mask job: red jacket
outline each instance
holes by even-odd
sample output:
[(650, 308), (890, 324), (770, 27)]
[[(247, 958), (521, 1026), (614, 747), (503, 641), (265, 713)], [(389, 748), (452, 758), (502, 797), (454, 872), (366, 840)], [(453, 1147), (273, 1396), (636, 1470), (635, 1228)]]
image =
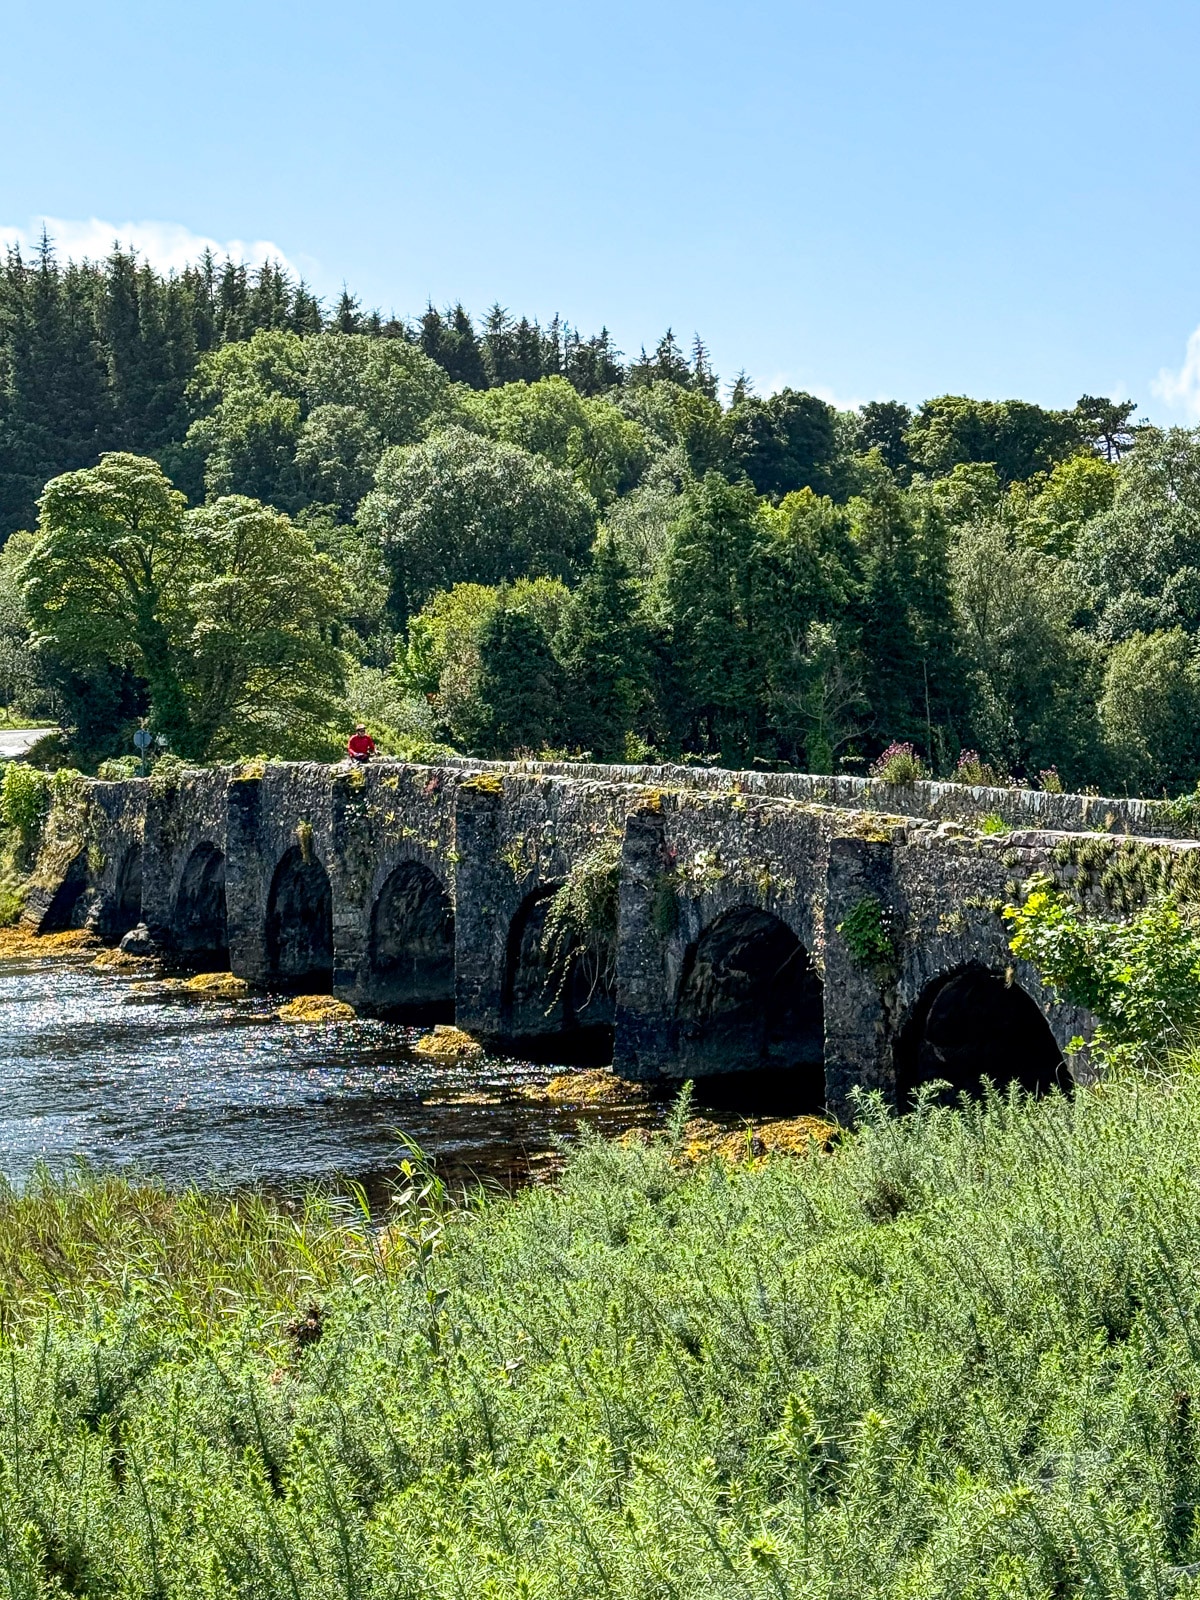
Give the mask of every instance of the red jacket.
[(376, 748), (375, 742), (369, 735), (356, 733), (348, 740), (347, 749), (350, 755), (360, 757), (374, 755)]

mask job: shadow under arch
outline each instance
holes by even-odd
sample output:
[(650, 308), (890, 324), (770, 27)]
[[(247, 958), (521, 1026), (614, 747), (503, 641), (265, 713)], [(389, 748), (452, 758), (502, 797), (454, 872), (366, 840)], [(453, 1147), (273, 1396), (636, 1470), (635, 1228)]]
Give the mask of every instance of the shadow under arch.
[(918, 1089), (925, 1083), (944, 1079), (951, 1087), (940, 1096), (945, 1103), (955, 1103), (962, 1094), (979, 1098), (986, 1078), (1002, 1089), (1014, 1084), (1029, 1093), (1042, 1095), (1057, 1087), (1069, 1092), (1073, 1085), (1062, 1053), (1047, 1020), (1032, 997), (998, 973), (979, 963), (969, 963), (927, 984), (895, 1045), (897, 1102), (900, 1110), (908, 1110)]
[(39, 924), (38, 931), (42, 933), (61, 932), (71, 927), (75, 920), (79, 903), (88, 882), (87, 851), (82, 849), (70, 862)]
[(292, 846), (276, 866), (269, 893), (266, 920), (266, 945), (270, 982), (282, 988), (312, 992), (329, 992), (332, 987), (333, 954), (332, 897), (329, 878), (322, 863), (311, 852), (307, 859), (299, 846)]
[(819, 1110), (825, 1102), (823, 986), (799, 937), (780, 918), (760, 908), (744, 905), (724, 912), (706, 927), (686, 953), (675, 1005), (676, 1071), (684, 1077), (711, 1080), (728, 1075), (729, 1092), (737, 1097), (740, 1082), (748, 1093), (752, 1086), (743, 1075), (756, 1073), (755, 1098), (777, 1100), (797, 1110)]
[(197, 846), (188, 857), (176, 893), (171, 922), (171, 944), (176, 953), (191, 966), (223, 968), (229, 960), (226, 896), (226, 859), (224, 853), (210, 841)]
[(104, 910), (103, 931), (105, 937), (117, 942), (142, 920), (142, 845), (136, 842), (125, 851), (116, 875), (113, 892)]
[(372, 909), (369, 939), (368, 1006), (375, 1012), (418, 1024), (453, 1020), (455, 984), (454, 916), (448, 890), (433, 871), (415, 860), (400, 863), (385, 880)]
[(523, 1051), (534, 1058), (568, 1062), (607, 1062), (612, 1058), (614, 1005), (611, 988), (604, 978), (608, 963), (601, 958), (598, 968), (594, 959), (571, 959), (564, 972), (551, 957), (545, 946), (546, 925), (551, 903), (561, 884), (553, 882), (536, 887), (521, 903), (513, 917), (508, 932), (501, 1004), (502, 1028), (507, 1041), (519, 1042)]

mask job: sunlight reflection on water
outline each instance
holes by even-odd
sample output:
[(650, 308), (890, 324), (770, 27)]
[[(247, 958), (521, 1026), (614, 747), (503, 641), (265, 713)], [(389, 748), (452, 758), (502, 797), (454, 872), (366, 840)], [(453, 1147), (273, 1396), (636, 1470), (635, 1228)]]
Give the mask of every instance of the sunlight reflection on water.
[[(578, 1125), (579, 1110), (524, 1100), (519, 1085), (543, 1080), (555, 1069), (488, 1057), (448, 1067), (433, 1064), (411, 1052), (418, 1031), (372, 1020), (314, 1027), (282, 1025), (266, 1015), (264, 1002), (205, 1003), (133, 988), (125, 977), (59, 961), (0, 962), (0, 1174), (19, 1185), (42, 1160), (58, 1170), (81, 1158), (100, 1168), (135, 1168), (156, 1173), (175, 1184), (193, 1182), (223, 1187), (250, 1182), (288, 1187), (340, 1175), (370, 1181), (392, 1170), (405, 1153), (403, 1139), (415, 1141), (450, 1176), (509, 1181)], [(605, 1112), (599, 1124), (611, 1132), (645, 1117), (629, 1109)], [(461, 1104), (461, 1097), (482, 1098), (487, 1105)]]

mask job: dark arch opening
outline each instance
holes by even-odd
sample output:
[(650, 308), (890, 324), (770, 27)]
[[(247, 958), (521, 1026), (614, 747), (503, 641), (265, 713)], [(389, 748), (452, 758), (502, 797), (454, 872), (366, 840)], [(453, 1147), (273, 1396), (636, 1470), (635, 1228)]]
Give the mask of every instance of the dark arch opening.
[(113, 892), (104, 913), (104, 933), (109, 939), (118, 940), (142, 920), (142, 849), (140, 844), (134, 844), (125, 852), (116, 876)]
[[(676, 1068), (682, 1076), (716, 1080), (730, 1073), (755, 1092), (755, 1099), (779, 1100), (796, 1110), (818, 1110), (825, 1104), (823, 984), (795, 933), (775, 915), (755, 907), (739, 907), (722, 914), (703, 931), (686, 955), (676, 1006)], [(756, 1074), (753, 1087), (744, 1075)]]
[(1031, 1094), (1045, 1094), (1056, 1086), (1069, 1091), (1072, 1083), (1061, 1051), (1044, 1015), (1028, 993), (982, 965), (970, 964), (928, 985), (897, 1041), (895, 1055), (898, 1105), (908, 1110), (920, 1085), (941, 1079), (950, 1085), (940, 1098), (954, 1104), (963, 1093), (975, 1099), (982, 1094), (984, 1078), (1003, 1089), (1014, 1083)]
[(39, 932), (47, 933), (64, 931), (72, 926), (79, 903), (87, 884), (87, 862), (86, 851), (80, 851), (72, 860), (47, 909), (39, 925)]
[(369, 1004), (376, 1012), (416, 1023), (453, 1020), (455, 973), (454, 942), (454, 916), (447, 890), (431, 869), (411, 860), (398, 866), (385, 881), (372, 910), (369, 947)]
[(190, 966), (223, 968), (228, 962), (226, 890), (226, 863), (223, 851), (207, 842), (196, 847), (189, 856), (180, 879), (172, 919), (172, 944), (174, 949)]
[(501, 1016), (505, 1035), (531, 1056), (571, 1062), (612, 1060), (614, 999), (605, 977), (608, 962), (590, 957), (571, 960), (564, 973), (545, 948), (546, 924), (551, 902), (560, 884), (539, 885), (522, 903), (511, 922), (507, 942)]
[(312, 992), (328, 992), (332, 987), (333, 949), (331, 887), (324, 867), (311, 853), (307, 860), (299, 846), (292, 846), (278, 864), (270, 887), (266, 923), (266, 944), (271, 981), (282, 988)]

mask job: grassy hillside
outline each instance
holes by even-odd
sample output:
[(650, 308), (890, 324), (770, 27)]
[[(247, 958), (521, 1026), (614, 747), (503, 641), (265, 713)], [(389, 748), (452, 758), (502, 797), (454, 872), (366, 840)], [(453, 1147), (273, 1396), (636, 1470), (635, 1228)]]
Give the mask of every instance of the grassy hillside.
[(1200, 1080), (1188, 1073), (1168, 1085), (1123, 1084), (1063, 1100), (868, 1120), (838, 1151), (732, 1171), (719, 1163), (681, 1170), (666, 1147), (585, 1146), (557, 1186), (453, 1208), (416, 1178), (382, 1233), (347, 1208), (317, 1200), (292, 1211), (86, 1179), (0, 1200), (3, 1348), (0, 1352), (0, 1592), (7, 1595), (370, 1597), (861, 1597), (1156, 1596), (1200, 1594), (1195, 1508), (1200, 1496)]

